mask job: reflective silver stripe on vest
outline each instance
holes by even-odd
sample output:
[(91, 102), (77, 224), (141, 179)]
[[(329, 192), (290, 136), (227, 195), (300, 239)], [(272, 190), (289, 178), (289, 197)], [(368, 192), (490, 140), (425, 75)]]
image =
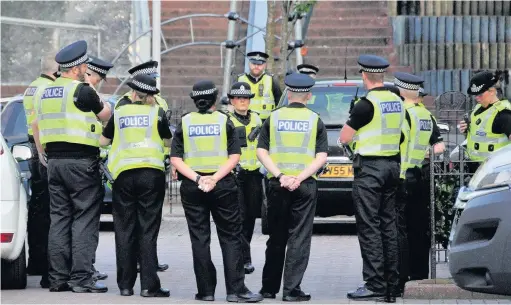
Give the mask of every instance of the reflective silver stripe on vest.
[(275, 164), (279, 169), (283, 170), (296, 171), (302, 171), (307, 167), (303, 164), (289, 163), (279, 162)]
[[(195, 139), (188, 137), (188, 140), (190, 144), (191, 151), (185, 151), (183, 159), (191, 158), (212, 157), (228, 157), (227, 150), (223, 151), (219, 151), (219, 149), (222, 145), (221, 140), (222, 136), (221, 134), (217, 136), (214, 136), (214, 141), (213, 150), (199, 150), (198, 146)], [(187, 128), (192, 125), (191, 118), (190, 114), (182, 118), (183, 125)], [(226, 124), (227, 116), (219, 115), (218, 118), (219, 118), (218, 123), (225, 128)], [(207, 166), (202, 166), (199, 168), (204, 170), (209, 169), (218, 169), (218, 166), (212, 166), (211, 168)]]
[[(149, 125), (146, 129), (146, 133), (145, 138), (143, 142), (128, 142), (126, 139), (126, 135), (124, 131), (119, 128), (119, 134), (114, 135), (119, 137), (119, 144), (116, 150), (110, 155), (112, 160), (116, 160), (117, 155), (123, 150), (134, 148), (148, 148), (155, 149), (162, 153), (163, 153), (163, 147), (158, 143), (152, 141), (153, 124), (155, 121), (158, 111), (159, 107), (152, 107), (151, 111), (149, 115)], [(117, 163), (116, 169), (120, 167), (121, 161), (126, 160), (133, 160), (122, 163), (124, 165), (130, 165), (134, 163), (146, 162), (141, 160), (147, 160), (146, 156), (143, 158), (128, 158), (121, 160)], [(114, 117), (116, 126), (120, 126), (120, 117)], [(162, 165), (163, 160), (160, 161), (153, 164), (156, 166)], [(137, 160), (139, 161), (132, 161)]]
[(39, 116), (41, 120), (52, 119), (67, 119), (83, 121), (90, 124), (94, 124), (98, 122), (96, 119), (77, 113), (67, 113), (69, 112), (62, 113), (58, 112), (60, 113), (48, 113), (39, 115)]
[(113, 172), (116, 172), (117, 169), (135, 164), (145, 163), (146, 164), (150, 164), (159, 167), (165, 166), (163, 164), (163, 160), (160, 160), (156, 158), (148, 157), (143, 157), (141, 158), (126, 158), (121, 160), (117, 163), (116, 167)]
[[(380, 109), (381, 125), (380, 129), (367, 131), (355, 135), (353, 139), (354, 142), (362, 141), (373, 137), (381, 137), (386, 134), (401, 134), (401, 128), (388, 128), (385, 115), (381, 113)], [(362, 155), (367, 154), (376, 153), (382, 151), (386, 151), (393, 150), (400, 151), (400, 145), (399, 141), (395, 144), (373, 144), (368, 146), (366, 145), (361, 148), (357, 148), (355, 152), (362, 154)], [(375, 97), (371, 96), (370, 99), (373, 105), (379, 105), (382, 101)], [(401, 116), (400, 121), (402, 122), (404, 119), (404, 111), (401, 111)], [(401, 107), (405, 107), (402, 104)]]
[(82, 130), (73, 129), (67, 128), (52, 128), (54, 129), (40, 130), (40, 132), (43, 136), (62, 135), (67, 135), (85, 138), (96, 140), (99, 140), (100, 136), (99, 134), (89, 133), (91, 132), (85, 132)]
[(276, 143), (275, 147), (271, 146), (270, 149), (270, 154), (288, 153), (292, 153), (308, 155), (314, 157), (315, 157), (315, 150), (309, 150), (308, 145), (311, 139), (311, 132), (315, 119), (317, 115), (312, 111), (308, 119), (309, 125), (309, 132), (306, 133), (303, 139), (301, 146), (297, 147), (293, 147), (285, 146), (282, 139), (282, 133), (278, 131), (278, 126), (277, 126), (279, 118), (279, 111), (272, 113), (272, 120), (275, 120), (275, 127), (273, 128), (273, 132), (275, 136), (275, 143)]

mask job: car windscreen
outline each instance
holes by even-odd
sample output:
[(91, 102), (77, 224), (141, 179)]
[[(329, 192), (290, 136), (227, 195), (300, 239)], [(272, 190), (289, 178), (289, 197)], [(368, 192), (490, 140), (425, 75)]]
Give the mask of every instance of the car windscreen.
[(9, 139), (20, 139), (27, 136), (27, 124), (23, 106), (22, 102), (15, 101), (6, 105), (4, 109), (1, 113), (1, 132), (6, 140), (9, 141)]
[[(308, 102), (307, 107), (319, 114), (325, 125), (343, 125), (347, 120), (349, 116), (349, 110), (351, 101), (356, 93), (358, 87), (354, 86), (335, 86), (331, 87), (312, 87), (312, 97)], [(358, 94), (359, 97), (365, 95), (366, 90), (359, 87)], [(280, 105), (284, 106), (288, 104), (287, 95), (285, 95)]]

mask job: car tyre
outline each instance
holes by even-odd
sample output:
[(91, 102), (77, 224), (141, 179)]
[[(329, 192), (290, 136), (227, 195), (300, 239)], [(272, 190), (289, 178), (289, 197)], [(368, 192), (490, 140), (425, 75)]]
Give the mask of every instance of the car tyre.
[(1, 261), (1, 289), (25, 289), (27, 285), (26, 255), (25, 247), (24, 245), (18, 258), (12, 261), (8, 261), (3, 259)]

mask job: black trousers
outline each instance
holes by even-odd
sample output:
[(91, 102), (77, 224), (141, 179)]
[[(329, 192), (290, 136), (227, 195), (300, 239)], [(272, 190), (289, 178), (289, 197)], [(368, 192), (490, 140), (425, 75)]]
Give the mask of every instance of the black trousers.
[(37, 150), (35, 144), (31, 144), (32, 152), (34, 157), (28, 161), (29, 168), (31, 173), (30, 183), (31, 195), (30, 201), (28, 205), (28, 219), (27, 226), (29, 251), (28, 268), (31, 274), (42, 274), (43, 278), (48, 277), (48, 236), (50, 224), (50, 201), (48, 189), (48, 176), (46, 167), (41, 164), (38, 158)]
[(398, 266), (398, 250), (395, 202), (399, 181), (399, 163), (388, 158), (366, 159), (362, 157), (361, 166), (355, 169), (355, 175), (353, 185), (353, 194), (357, 231), (363, 263), (363, 278), (368, 288), (372, 291), (380, 293), (393, 292), (397, 289), (399, 277)]
[(49, 159), (48, 164), (49, 187), (50, 199), (50, 211), (51, 223), (49, 233), (48, 249), (49, 261), (49, 278), (51, 287), (57, 287), (67, 282), (72, 286), (83, 285), (92, 282), (92, 261), (94, 257), (98, 242), (96, 235), (99, 230), (101, 205), (104, 195), (97, 159)]
[(406, 181), (407, 203), (406, 208), (407, 234), (410, 251), (410, 255), (409, 259), (410, 263), (409, 275), (411, 280), (427, 279), (429, 276), (429, 266), (431, 242), (430, 227), (430, 189), (429, 170), (427, 175), (422, 175), (427, 172), (418, 168), (414, 168), (407, 171)]
[(238, 176), (240, 195), (240, 201), (242, 220), (242, 234), (243, 238), (242, 240), (243, 260), (245, 264), (252, 262), (250, 245), (254, 230), (256, 218), (260, 216), (261, 212), (261, 206), (263, 197), (262, 182), (262, 176), (258, 168), (257, 170), (251, 171), (242, 170)]
[(267, 193), (268, 213), (268, 219), (270, 227), (270, 232), (266, 250), (266, 261), (263, 269), (262, 284), (262, 290), (271, 293), (278, 293), (283, 273), (283, 296), (297, 296), (301, 290), (300, 286), (309, 261), (310, 251), (317, 197), (317, 184), (315, 179), (310, 178), (302, 182), (298, 189), (292, 192), (282, 187), (277, 179), (269, 179), (269, 188)]
[(162, 170), (147, 168), (126, 170), (118, 176), (113, 185), (112, 196), (112, 209), (114, 224), (116, 249), (117, 281), (119, 289), (133, 289), (137, 276), (137, 260), (140, 260), (140, 281), (142, 290), (157, 291), (161, 286), (157, 271), (158, 264), (156, 247), (162, 216), (162, 206), (165, 193), (165, 174)]
[(405, 284), (409, 279), (409, 273), (410, 263), (409, 259), (410, 255), (409, 250), (410, 252), (407, 233), (406, 211), (406, 207), (408, 202), (406, 184), (404, 179), (400, 179), (396, 200), (395, 207), (396, 205), (396, 220), (398, 236), (399, 260), (399, 287), (403, 289)]
[(194, 181), (184, 178), (180, 188), (181, 198), (188, 226), (192, 247), (194, 271), (199, 295), (205, 296), (214, 295), (217, 282), (216, 269), (211, 259), (210, 245), (211, 241), (210, 214), (213, 218), (216, 227), (223, 258), (226, 290), (227, 294), (243, 293), (245, 288), (244, 283), (245, 276), (243, 268), (240, 205), (238, 201), (238, 188), (234, 175), (228, 175), (217, 183), (215, 188), (207, 193), (200, 190)]

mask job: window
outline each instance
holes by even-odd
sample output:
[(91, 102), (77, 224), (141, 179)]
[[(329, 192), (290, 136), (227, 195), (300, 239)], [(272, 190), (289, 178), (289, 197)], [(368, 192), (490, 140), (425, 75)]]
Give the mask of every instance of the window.
[[(358, 88), (354, 85), (352, 86), (342, 86), (322, 87), (320, 86), (312, 88), (312, 99), (308, 101), (307, 107), (319, 114), (325, 125), (342, 125), (349, 119), (349, 111), (351, 102)], [(366, 90), (360, 87), (359, 86), (358, 97), (362, 96), (366, 94)], [(288, 105), (287, 95), (285, 93), (280, 105)]]
[(26, 118), (22, 101), (18, 100), (19, 101), (13, 101), (6, 105), (4, 109), (1, 113), (1, 132), (6, 140), (10, 142), (15, 139), (16, 142), (19, 142), (24, 139), (28, 142), (27, 133), (27, 125)]

